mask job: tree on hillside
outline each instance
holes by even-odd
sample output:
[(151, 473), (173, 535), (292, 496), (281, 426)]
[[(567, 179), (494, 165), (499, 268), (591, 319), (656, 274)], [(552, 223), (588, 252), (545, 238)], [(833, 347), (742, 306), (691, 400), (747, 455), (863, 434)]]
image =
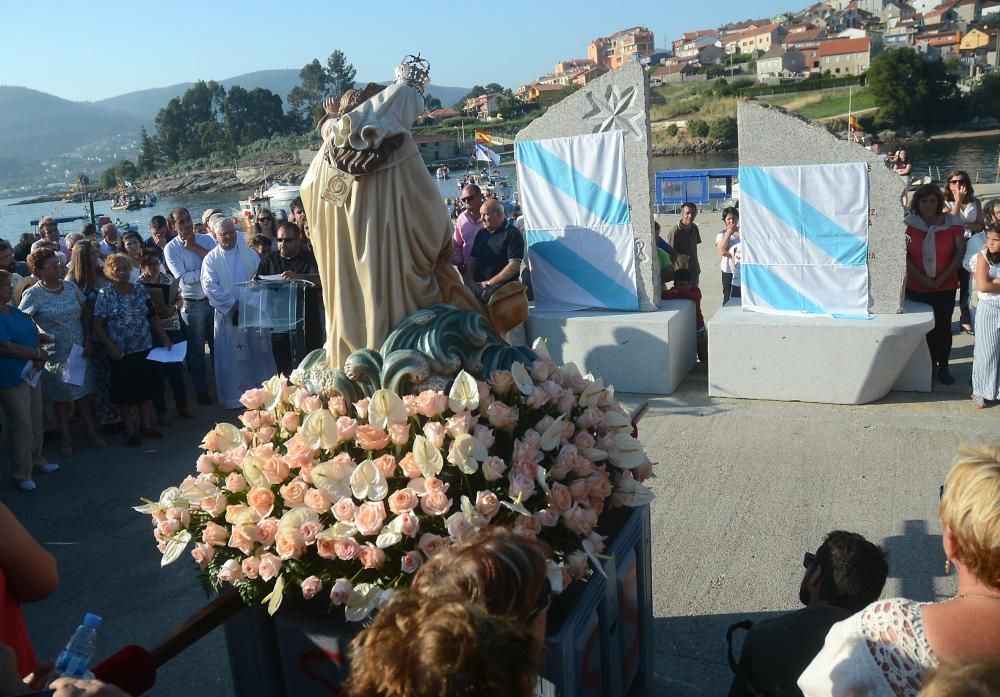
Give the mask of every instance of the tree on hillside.
[(175, 97), (169, 101), (167, 105), (160, 110), (155, 118), (155, 123), (159, 148), (161, 153), (167, 162), (174, 163), (179, 161), (182, 147), (189, 136), (185, 114), (180, 98)]
[(345, 54), (338, 49), (332, 52), (327, 61), (327, 71), (329, 78), (329, 96), (339, 99), (346, 91), (353, 88), (356, 75), (356, 71), (353, 65), (347, 61)]
[(868, 84), (879, 110), (876, 119), (878, 125), (891, 126), (919, 127), (956, 119), (961, 106), (957, 94), (955, 78), (947, 73), (942, 61), (924, 61), (915, 50), (907, 48), (899, 48), (886, 51), (874, 57), (867, 73)]
[(229, 141), (235, 145), (247, 145), (260, 139), (285, 132), (286, 124), (281, 97), (265, 89), (258, 88), (248, 91), (239, 86), (233, 86), (229, 91), (223, 103), (223, 115), (222, 122)]
[(970, 113), (974, 115), (995, 117), (1000, 114), (1000, 73), (991, 73), (984, 76), (980, 83), (970, 96)]
[(465, 96), (464, 96), (454, 105), (456, 109), (461, 110), (465, 105), (466, 100), (471, 99), (486, 94), (503, 93), (504, 89), (500, 84), (493, 82), (483, 86), (478, 84), (473, 86)]
[(154, 173), (160, 165), (161, 161), (161, 155), (157, 139), (152, 136), (142, 126), (140, 138), (140, 149), (137, 161), (137, 165), (141, 173), (146, 174)]
[(425, 103), (425, 108), (429, 111), (436, 109), (442, 108), (441, 100), (428, 93), (425, 97), (424, 101)]

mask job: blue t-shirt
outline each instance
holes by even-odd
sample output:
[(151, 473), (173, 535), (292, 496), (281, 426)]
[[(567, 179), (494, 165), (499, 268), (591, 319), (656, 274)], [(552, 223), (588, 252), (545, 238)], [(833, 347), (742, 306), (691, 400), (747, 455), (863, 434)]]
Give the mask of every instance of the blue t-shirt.
[[(0, 312), (0, 343), (9, 342), (33, 348), (38, 348), (38, 332), (31, 318), (15, 307), (9, 307), (10, 315)], [(0, 356), (0, 389), (15, 386), (22, 380), (21, 374), (28, 359), (8, 356)]]

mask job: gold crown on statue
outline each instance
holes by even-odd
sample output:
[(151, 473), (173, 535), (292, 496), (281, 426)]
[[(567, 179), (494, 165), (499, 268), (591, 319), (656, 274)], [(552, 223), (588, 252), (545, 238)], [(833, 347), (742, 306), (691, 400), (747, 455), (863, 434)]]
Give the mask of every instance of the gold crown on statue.
[(406, 56), (401, 64), (395, 68), (395, 82), (398, 84), (407, 84), (413, 87), (422, 94), (429, 83), (430, 79), (430, 69), (429, 62), (425, 59), (421, 58), (419, 52), (416, 56), (412, 55)]

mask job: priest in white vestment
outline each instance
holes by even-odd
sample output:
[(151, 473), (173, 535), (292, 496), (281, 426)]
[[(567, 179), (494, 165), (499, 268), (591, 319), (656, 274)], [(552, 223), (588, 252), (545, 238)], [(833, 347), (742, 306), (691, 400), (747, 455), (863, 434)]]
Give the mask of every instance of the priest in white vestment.
[(256, 388), (275, 374), (276, 369), (268, 330), (253, 328), (242, 329), (238, 325), (238, 315), (240, 291), (238, 284), (248, 281), (254, 276), (259, 264), (259, 255), (248, 247), (229, 218), (216, 217), (212, 220), (215, 234), (219, 244), (205, 256), (202, 266), (201, 285), (214, 311), (214, 346), (213, 355), (216, 384), (219, 402), (226, 409), (242, 408), (239, 399), (246, 390)]

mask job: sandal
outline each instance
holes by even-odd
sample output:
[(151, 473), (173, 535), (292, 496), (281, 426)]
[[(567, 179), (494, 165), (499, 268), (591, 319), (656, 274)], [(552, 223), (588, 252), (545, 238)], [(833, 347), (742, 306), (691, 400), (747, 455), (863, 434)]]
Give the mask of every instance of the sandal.
[(985, 401), (983, 397), (979, 395), (973, 394), (972, 399), (973, 407), (981, 409), (985, 407)]

